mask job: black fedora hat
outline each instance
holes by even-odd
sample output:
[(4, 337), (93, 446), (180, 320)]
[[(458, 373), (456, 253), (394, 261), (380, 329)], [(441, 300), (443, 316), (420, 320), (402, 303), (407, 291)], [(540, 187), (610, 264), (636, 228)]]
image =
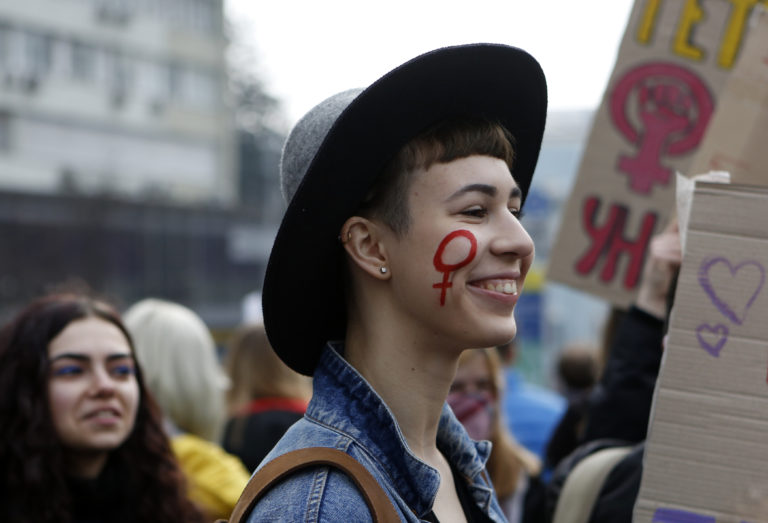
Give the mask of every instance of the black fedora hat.
[(272, 346), (285, 363), (302, 374), (312, 375), (325, 342), (345, 338), (346, 314), (343, 284), (343, 250), (338, 238), (343, 223), (357, 211), (379, 173), (404, 144), (431, 126), (447, 118), (461, 116), (480, 116), (505, 125), (515, 139), (515, 157), (512, 173), (525, 199), (537, 161), (546, 120), (547, 98), (545, 77), (537, 61), (523, 50), (501, 44), (472, 44), (443, 48), (418, 56), (388, 73), (364, 90), (341, 93), (323, 102), (299, 121), (286, 142), (281, 168), (285, 195), (290, 201), (274, 242), (266, 270), (262, 299), (265, 328)]

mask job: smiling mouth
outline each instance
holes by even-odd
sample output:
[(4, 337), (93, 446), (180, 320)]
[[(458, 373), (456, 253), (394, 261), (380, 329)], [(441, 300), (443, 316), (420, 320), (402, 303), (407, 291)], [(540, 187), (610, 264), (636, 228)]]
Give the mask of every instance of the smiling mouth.
[(492, 279), (490, 280), (486, 280), (470, 283), (472, 285), (482, 289), (507, 295), (517, 295), (518, 291), (517, 285), (517, 281), (513, 279)]

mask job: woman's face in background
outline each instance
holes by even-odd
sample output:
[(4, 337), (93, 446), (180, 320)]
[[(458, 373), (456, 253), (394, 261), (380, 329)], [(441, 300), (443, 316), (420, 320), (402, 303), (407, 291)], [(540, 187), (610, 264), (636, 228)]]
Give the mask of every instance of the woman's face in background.
[(485, 440), (490, 439), (496, 412), (496, 406), (497, 400), (492, 373), (485, 355), (479, 350), (470, 349), (471, 352), (462, 355), (447, 401), (460, 421), (464, 426), (471, 438), (477, 440)]
[(49, 343), (48, 350), (49, 369), (48, 380), (48, 397), (53, 424), (58, 436), (69, 454), (86, 456), (101, 455), (104, 461), (109, 452), (117, 448), (127, 439), (134, 427), (139, 401), (139, 388), (135, 372), (135, 362), (127, 339), (118, 327), (108, 321), (95, 317), (86, 317), (72, 322)]

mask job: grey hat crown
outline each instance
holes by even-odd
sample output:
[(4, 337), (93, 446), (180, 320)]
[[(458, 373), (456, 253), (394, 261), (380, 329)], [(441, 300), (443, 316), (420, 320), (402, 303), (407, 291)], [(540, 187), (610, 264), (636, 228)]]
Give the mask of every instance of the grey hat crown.
[(283, 197), (286, 203), (290, 203), (311, 163), (326, 137), (339, 116), (347, 107), (364, 89), (356, 88), (335, 94), (321, 102), (313, 108), (294, 125), (287, 138), (283, 148), (280, 163), (281, 188)]

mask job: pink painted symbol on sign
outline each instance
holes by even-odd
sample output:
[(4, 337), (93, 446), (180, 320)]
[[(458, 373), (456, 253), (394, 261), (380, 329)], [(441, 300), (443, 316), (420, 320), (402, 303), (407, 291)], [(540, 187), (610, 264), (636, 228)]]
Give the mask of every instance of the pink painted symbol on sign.
[(649, 194), (654, 184), (668, 185), (673, 171), (662, 164), (662, 157), (683, 154), (695, 148), (700, 142), (714, 108), (713, 98), (704, 82), (696, 74), (676, 64), (659, 62), (638, 66), (621, 77), (611, 93), (610, 104), (611, 117), (620, 133), (639, 148), (634, 156), (621, 155), (618, 164), (619, 170), (628, 175), (630, 190), (640, 194)]
[[(436, 271), (444, 273), (442, 282), (433, 284), (433, 288), (441, 289), (440, 304), (442, 307), (445, 303), (446, 290), (452, 286), (452, 282), (449, 283), (450, 273), (469, 264), (475, 257), (477, 250), (477, 241), (474, 235), (470, 231), (464, 230), (457, 230), (450, 233), (442, 240), (437, 249), (433, 261)], [(451, 241), (459, 237), (463, 237), (469, 240), (470, 244), (470, 249), (466, 257), (460, 262), (453, 264), (447, 264), (443, 262), (443, 257), (445, 249)]]
[(622, 255), (629, 258), (625, 265), (624, 288), (631, 289), (636, 287), (640, 277), (646, 250), (651, 238), (657, 218), (656, 213), (646, 212), (643, 217), (640, 230), (634, 239), (628, 237), (625, 230), (630, 210), (625, 206), (612, 203), (607, 218), (602, 225), (597, 224), (597, 215), (602, 202), (598, 196), (590, 196), (584, 202), (582, 225), (591, 240), (591, 245), (575, 265), (576, 272), (581, 275), (588, 275), (596, 268), (601, 259), (606, 259), (599, 276), (603, 282), (612, 282), (619, 268)]

